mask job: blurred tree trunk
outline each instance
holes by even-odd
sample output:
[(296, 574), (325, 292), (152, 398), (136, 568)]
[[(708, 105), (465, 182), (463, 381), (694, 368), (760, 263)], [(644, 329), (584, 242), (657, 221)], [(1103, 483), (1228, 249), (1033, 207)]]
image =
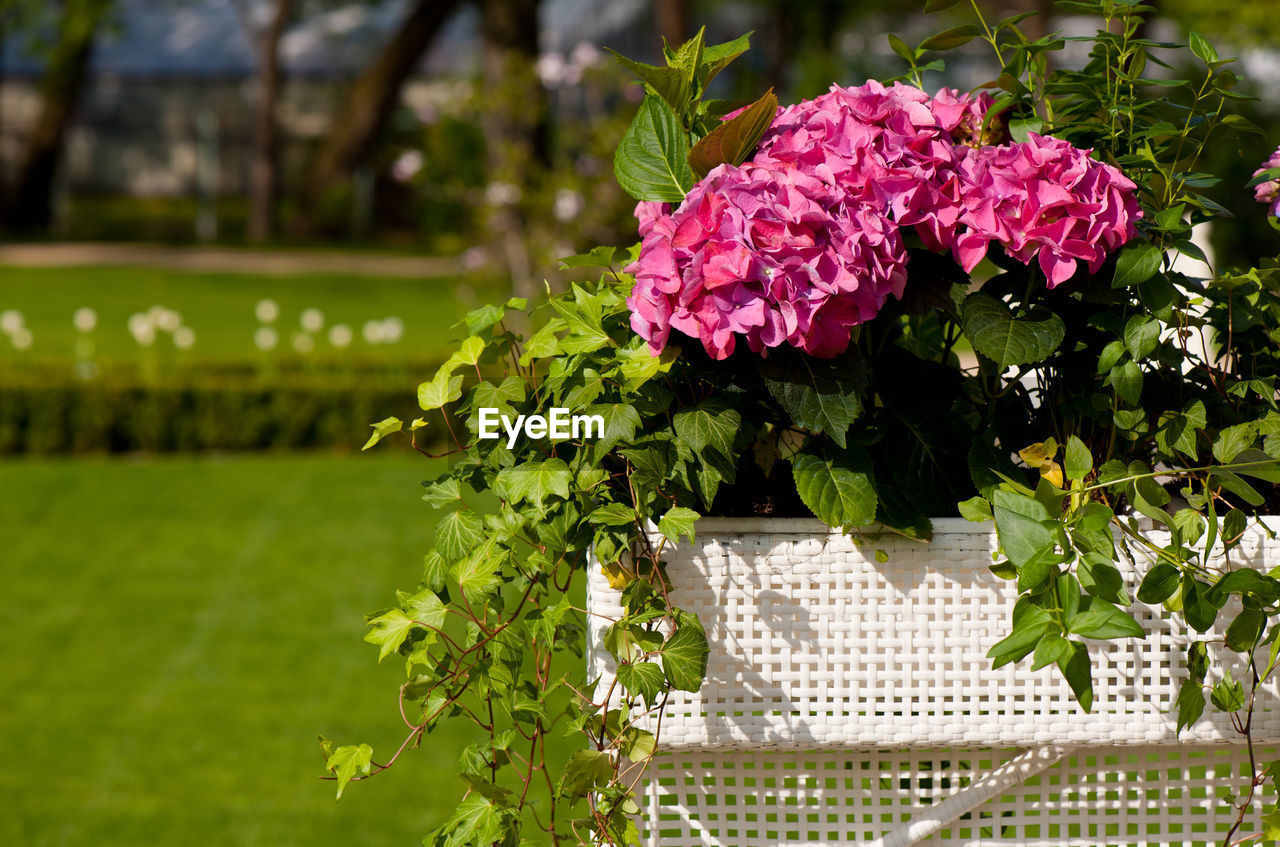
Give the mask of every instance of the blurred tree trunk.
[(269, 25), (259, 40), (258, 90), (254, 116), (254, 143), (250, 173), (250, 210), (248, 224), (248, 236), (251, 241), (260, 242), (268, 240), (276, 234), (279, 188), (279, 164), (277, 108), (281, 87), (281, 72), (279, 44), (294, 11), (295, 0), (277, 0)]
[(489, 217), (490, 232), (495, 237), (517, 296), (531, 297), (535, 292), (527, 240), (527, 222), (518, 201), (504, 195), (517, 195), (533, 188), (537, 176), (549, 165), (548, 98), (535, 69), (539, 53), (539, 0), (479, 0), (483, 41), (482, 58), (486, 105), (481, 118), (485, 138), (490, 183), (515, 186), (516, 192), (493, 192)]
[(299, 197), (299, 210), (293, 227), (300, 234), (310, 233), (315, 223), (313, 214), (325, 193), (335, 186), (349, 181), (356, 170), (366, 160), (395, 106), (402, 87), (445, 24), (461, 4), (460, 0), (415, 0), (407, 16), (393, 37), (352, 85), (335, 117), (331, 131), (315, 158)]
[(65, 136), (84, 86), (96, 32), (110, 5), (109, 0), (69, 0), (61, 5), (57, 19), (57, 39), (49, 56), (41, 87), (41, 108), (18, 167), (14, 181), (0, 208), (5, 226), (19, 230), (45, 230), (52, 224), (54, 183), (65, 146)]
[(691, 37), (690, 28), (690, 13), (689, 0), (655, 0), (655, 24), (659, 34), (666, 40), (667, 44), (674, 49)]

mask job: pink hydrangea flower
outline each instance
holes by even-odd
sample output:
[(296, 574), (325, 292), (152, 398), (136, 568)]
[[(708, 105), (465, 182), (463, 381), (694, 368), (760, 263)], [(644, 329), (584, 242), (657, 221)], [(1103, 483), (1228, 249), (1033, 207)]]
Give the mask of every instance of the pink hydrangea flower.
[(963, 210), (952, 244), (953, 254), (964, 270), (971, 271), (985, 255), (990, 242), (995, 241), (1025, 265), (1036, 257), (1051, 289), (1069, 278), (1077, 271), (1077, 261), (1084, 261), (1091, 272), (1098, 272), (1108, 252), (1117, 249), (1135, 234), (1135, 221), (1142, 216), (1134, 194), (1136, 186), (1116, 168), (1089, 158), (1088, 154), (1065, 141), (1030, 133), (1027, 142), (991, 147), (967, 148), (961, 155), (959, 166)]
[(793, 172), (764, 167), (720, 165), (698, 184), (674, 213), (656, 218), (647, 230), (638, 261), (629, 268), (637, 280), (629, 300), (632, 326), (657, 354), (665, 346), (671, 327), (701, 341), (709, 354), (719, 360), (733, 353), (738, 335), (756, 352), (787, 343), (819, 357), (833, 357), (848, 347), (851, 326), (874, 317), (890, 294), (900, 296), (905, 280), (905, 252), (895, 226), (876, 208), (827, 192), (816, 192)]
[[(1275, 179), (1258, 184), (1255, 188), (1255, 199), (1259, 202), (1270, 204), (1269, 215), (1273, 217), (1280, 217), (1280, 179)], [(1278, 148), (1262, 165), (1253, 175), (1257, 176), (1268, 169), (1280, 167), (1280, 148)]]

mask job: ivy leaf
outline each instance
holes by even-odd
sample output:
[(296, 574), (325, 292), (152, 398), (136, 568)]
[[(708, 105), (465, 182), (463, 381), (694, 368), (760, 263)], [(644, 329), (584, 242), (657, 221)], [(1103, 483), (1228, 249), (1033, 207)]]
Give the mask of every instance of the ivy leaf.
[(572, 289), (573, 297), (557, 297), (550, 300), (551, 304), (564, 320), (569, 332), (559, 343), (560, 349), (568, 353), (583, 353), (592, 352), (610, 343), (610, 337), (603, 327), (604, 307), (602, 296), (592, 295), (580, 286), (575, 284)]
[(732, 119), (721, 123), (693, 146), (688, 155), (688, 162), (694, 173), (700, 178), (704, 177), (713, 169), (721, 164), (739, 165), (753, 153), (762, 136), (772, 123), (778, 109), (778, 100), (770, 88), (765, 94)]
[(694, 539), (694, 523), (702, 516), (697, 512), (686, 507), (674, 507), (666, 512), (659, 521), (658, 528), (662, 535), (672, 542), (678, 542), (681, 535), (686, 535), (691, 544)]
[(451, 568), (451, 575), (464, 594), (474, 598), (488, 594), (502, 581), (498, 575), (505, 553), (499, 553), (496, 549), (496, 542), (492, 539), (475, 549), (471, 554)]
[(840, 448), (846, 447), (847, 428), (863, 413), (862, 397), (867, 387), (866, 361), (855, 351), (830, 360), (817, 360), (800, 353), (784, 354), (780, 351), (763, 362), (761, 374), (768, 389), (796, 425), (820, 433), (827, 433)]
[(1201, 683), (1192, 679), (1182, 681), (1175, 703), (1178, 714), (1177, 723), (1177, 732), (1179, 733), (1185, 728), (1189, 728), (1200, 718), (1204, 711), (1206, 699)]
[(648, 707), (659, 700), (664, 687), (664, 670), (653, 662), (634, 662), (619, 666), (617, 673), (618, 680), (628, 692), (641, 697)]
[(441, 407), (460, 398), (463, 379), (459, 376), (452, 376), (449, 369), (442, 367), (431, 381), (421, 383), (418, 388), (418, 401), (421, 408), (425, 411), (430, 411)]
[(637, 200), (680, 203), (695, 180), (687, 159), (689, 151), (687, 137), (674, 112), (657, 96), (647, 94), (638, 112), (617, 148), (614, 161), (615, 176), (622, 189)]
[(366, 776), (370, 773), (371, 767), (372, 748), (367, 744), (349, 745), (337, 748), (328, 758), (325, 767), (336, 775), (338, 783), (336, 797), (340, 799), (347, 784), (358, 774)]
[(605, 421), (603, 433), (593, 444), (597, 456), (603, 455), (619, 444), (632, 442), (641, 424), (641, 418), (634, 406), (622, 403), (613, 403), (589, 406), (582, 413), (589, 416), (598, 415)]
[(961, 320), (964, 332), (978, 352), (997, 363), (1003, 369), (1019, 364), (1029, 364), (1042, 362), (1059, 347), (1065, 335), (1065, 326), (1061, 318), (1054, 314), (1046, 311), (1016, 319), (1005, 303), (983, 292), (975, 292), (966, 298), (961, 309)]
[(878, 500), (869, 458), (862, 448), (855, 448), (826, 459), (804, 451), (792, 459), (792, 469), (797, 491), (802, 501), (820, 520), (832, 527), (853, 527), (864, 526), (874, 521)]
[(368, 440), (361, 449), (368, 450), (379, 442), (388, 435), (401, 431), (403, 425), (401, 419), (394, 417), (389, 417), (371, 425), (374, 431)]
[(656, 747), (656, 736), (652, 733), (633, 727), (628, 727), (623, 733), (622, 742), (619, 746), (619, 751), (634, 763), (639, 763), (644, 761), (652, 755)]
[(572, 754), (566, 766), (561, 783), (561, 789), (565, 794), (576, 797), (584, 797), (597, 787), (607, 785), (614, 775), (614, 769), (611, 758), (607, 753), (596, 750), (578, 750)]
[(709, 652), (709, 646), (705, 633), (698, 627), (686, 624), (677, 628), (664, 644), (661, 651), (663, 668), (667, 681), (676, 689), (691, 692), (699, 691), (705, 676)]
[(464, 557), (482, 541), (484, 536), (483, 523), (478, 515), (467, 509), (452, 512), (444, 516), (437, 525), (435, 532), (435, 548), (450, 563), (458, 561)]
[(1138, 285), (1148, 280), (1159, 270), (1163, 254), (1157, 245), (1151, 242), (1135, 242), (1122, 250), (1118, 256), (1112, 284), (1112, 289), (1128, 288)]
[(1244, 706), (1245, 697), (1242, 683), (1233, 679), (1228, 671), (1226, 676), (1215, 685), (1211, 691), (1210, 700), (1215, 707), (1224, 712), (1236, 712)]
[(379, 663), (389, 655), (397, 651), (403, 643), (414, 625), (413, 620), (400, 609), (392, 609), (370, 621), (371, 630), (364, 637), (364, 641), (379, 646), (380, 650), (378, 659)]
[(636, 519), (636, 513), (634, 508), (616, 502), (606, 504), (598, 508), (589, 515), (589, 521), (595, 524), (610, 526), (624, 526), (631, 525)]
[(672, 419), (677, 439), (696, 456), (709, 447), (725, 455), (732, 455), (733, 444), (741, 427), (741, 416), (736, 410), (729, 408), (719, 401), (712, 399), (676, 413)]
[(496, 487), (501, 496), (513, 503), (528, 501), (541, 505), (548, 496), (554, 495), (565, 499), (569, 499), (569, 486), (573, 478), (572, 472), (566, 463), (557, 457), (539, 462), (527, 462), (502, 470), (497, 476)]
[(426, 490), (422, 498), (434, 508), (439, 508), (456, 502), (460, 502), (462, 497), (460, 485), (456, 478), (445, 477), (432, 482), (423, 482), (422, 484)]
[[(478, 791), (473, 791), (461, 800), (453, 815), (436, 832), (449, 831), (448, 844), (453, 845), (476, 844), (491, 844), (504, 842), (504, 831), (508, 828), (507, 817), (493, 799)], [(441, 843), (429, 836), (424, 839), (424, 843)]]
[(1067, 619), (1067, 631), (1086, 637), (1098, 639), (1109, 639), (1125, 637), (1143, 637), (1145, 633), (1141, 626), (1131, 615), (1107, 601), (1096, 597), (1091, 597), (1087, 606)]
[(448, 569), (448, 564), (441, 553), (435, 549), (424, 555), (423, 584), (432, 591), (439, 591), (444, 588)]

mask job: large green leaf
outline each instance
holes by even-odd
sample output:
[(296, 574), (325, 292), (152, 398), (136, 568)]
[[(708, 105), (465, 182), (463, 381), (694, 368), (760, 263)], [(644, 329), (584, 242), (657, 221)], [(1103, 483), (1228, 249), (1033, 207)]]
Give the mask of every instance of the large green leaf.
[(663, 669), (653, 662), (635, 662), (619, 666), (617, 674), (619, 682), (630, 692), (643, 698), (647, 706), (651, 705), (659, 699), (664, 686), (664, 674)]
[(1043, 361), (1059, 347), (1065, 335), (1065, 326), (1061, 318), (1050, 312), (1041, 312), (1018, 319), (1002, 301), (982, 292), (976, 292), (966, 298), (960, 311), (964, 332), (978, 352), (1005, 368), (1019, 364), (1031, 364)]
[(749, 49), (749, 39), (752, 33), (749, 32), (731, 41), (715, 45), (708, 45), (703, 50), (700, 64), (697, 71), (699, 82), (703, 89), (726, 67), (739, 56)]
[(435, 548), (449, 562), (455, 562), (466, 556), (483, 539), (484, 533), (483, 523), (479, 516), (469, 509), (448, 513), (438, 523), (435, 532)]
[(371, 630), (363, 637), (365, 641), (380, 647), (378, 661), (380, 662), (389, 655), (397, 651), (414, 625), (413, 620), (400, 609), (393, 609), (370, 621)]
[(366, 776), (370, 773), (371, 765), (372, 748), (367, 744), (342, 746), (333, 751), (326, 761), (326, 768), (335, 773), (338, 782), (337, 789), (337, 798), (341, 797), (346, 786), (358, 773)]
[(1131, 615), (1109, 602), (1093, 596), (1082, 601), (1081, 610), (1067, 619), (1067, 631), (1086, 637), (1100, 639), (1108, 639), (1124, 637), (1141, 637), (1145, 634), (1141, 626)]
[(822, 521), (831, 527), (858, 527), (871, 523), (876, 516), (877, 496), (870, 461), (865, 451), (859, 447), (825, 458), (809, 453), (800, 453), (792, 459), (792, 470), (798, 494), (807, 507)]
[(1033, 497), (1004, 489), (997, 489), (992, 496), (993, 513), (1001, 546), (1010, 560), (1020, 568), (1051, 553), (1056, 545), (1056, 538), (1051, 526), (1053, 519), (1044, 505)]
[(637, 200), (680, 203), (694, 182), (694, 175), (687, 160), (689, 150), (687, 137), (676, 116), (660, 97), (648, 94), (615, 152), (614, 169), (619, 186)]
[(688, 154), (689, 165), (699, 177), (704, 177), (713, 169), (721, 164), (739, 165), (751, 155), (762, 136), (772, 123), (779, 107), (777, 99), (771, 88), (760, 98), (735, 117), (722, 123), (696, 143)]
[(526, 462), (500, 471), (495, 487), (504, 498), (514, 503), (529, 501), (541, 505), (548, 496), (554, 495), (567, 499), (569, 495), (569, 486), (573, 478), (572, 471), (562, 459), (554, 458), (538, 462)]
[(732, 447), (741, 426), (741, 415), (718, 400), (711, 399), (691, 408), (681, 410), (674, 415), (673, 422), (677, 440), (696, 456), (709, 446), (727, 456), (733, 454)]
[(687, 108), (691, 97), (691, 87), (689, 77), (679, 68), (656, 66), (632, 60), (610, 49), (606, 48), (622, 66), (629, 70), (642, 80), (647, 87), (659, 96), (678, 114), (683, 114)]
[(709, 652), (709, 646), (705, 633), (697, 627), (688, 624), (679, 626), (663, 646), (661, 651), (664, 673), (673, 688), (684, 691), (695, 692), (701, 687), (706, 671)]
[(862, 397), (868, 385), (865, 359), (856, 352), (850, 352), (831, 360), (818, 360), (799, 352), (786, 352), (781, 348), (762, 364), (761, 373), (767, 387), (796, 425), (821, 433), (827, 433), (838, 446), (845, 448), (848, 427), (863, 413)]

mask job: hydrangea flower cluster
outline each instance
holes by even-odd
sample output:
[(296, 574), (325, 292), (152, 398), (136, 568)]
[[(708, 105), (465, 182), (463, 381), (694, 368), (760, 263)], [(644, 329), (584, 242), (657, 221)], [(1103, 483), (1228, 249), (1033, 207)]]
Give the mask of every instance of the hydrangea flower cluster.
[[(1258, 184), (1255, 188), (1255, 199), (1260, 202), (1269, 204), (1269, 216), (1280, 218), (1280, 179), (1275, 179)], [(1253, 175), (1257, 176), (1270, 169), (1280, 167), (1280, 148), (1278, 148), (1262, 165)]]
[(1033, 135), (1028, 142), (994, 147), (979, 143), (990, 98), (942, 90), (934, 97), (899, 82), (888, 88), (874, 81), (852, 88), (835, 87), (825, 95), (780, 110), (748, 164), (715, 168), (673, 212), (660, 203), (641, 203), (637, 210), (643, 242), (638, 260), (627, 269), (637, 278), (629, 303), (633, 328), (659, 353), (673, 328), (700, 341), (714, 359), (730, 356), (740, 335), (755, 353), (786, 343), (819, 357), (833, 357), (848, 348), (852, 327), (874, 317), (890, 296), (900, 297), (906, 281), (906, 254), (898, 228), (910, 225), (930, 250), (949, 250), (970, 271), (996, 241), (1025, 264), (1038, 257), (1051, 287), (1072, 276), (1080, 259), (1096, 272), (1107, 254), (1132, 236), (1138, 211), (1131, 180), (1063, 141)]

